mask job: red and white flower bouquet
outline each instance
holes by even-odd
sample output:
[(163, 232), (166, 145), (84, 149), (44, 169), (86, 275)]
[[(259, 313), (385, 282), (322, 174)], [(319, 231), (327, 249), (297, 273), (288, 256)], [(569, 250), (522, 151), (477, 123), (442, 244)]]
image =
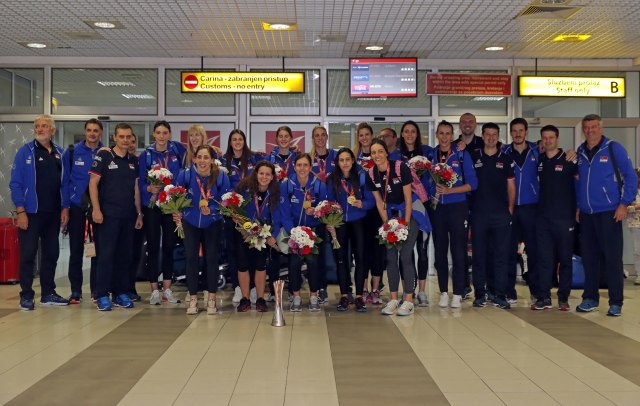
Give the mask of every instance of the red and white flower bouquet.
[[(343, 225), (343, 211), (340, 203), (324, 200), (318, 203), (314, 210), (314, 217), (318, 219), (321, 223), (337, 228)], [(336, 230), (330, 231), (333, 249), (339, 249), (340, 247), (335, 231)]]
[(381, 245), (385, 245), (389, 249), (393, 247), (400, 249), (402, 244), (408, 237), (409, 230), (404, 219), (398, 218), (392, 218), (385, 223), (379, 228), (377, 237)]
[(419, 155), (410, 159), (408, 162), (409, 167), (414, 170), (417, 176), (421, 178), (425, 173), (429, 172), (432, 166), (431, 161), (423, 156)]
[(243, 231), (241, 232), (244, 238), (244, 241), (249, 244), (249, 247), (260, 251), (264, 248), (267, 248), (267, 241), (271, 236), (271, 225), (257, 221), (253, 222), (248, 221), (243, 224)]
[[(163, 167), (160, 165), (155, 165), (150, 169), (149, 169), (145, 178), (148, 183), (153, 186), (165, 186), (170, 185), (173, 178), (173, 174), (168, 169)], [(148, 207), (152, 208), (156, 202), (157, 198), (156, 193), (151, 196), (150, 202)]]
[[(431, 166), (430, 173), (431, 177), (436, 184), (437, 185), (441, 185), (450, 188), (458, 181), (458, 176), (454, 169), (448, 165), (444, 163), (439, 163)], [(435, 209), (438, 203), (439, 195), (437, 192), (432, 200), (431, 206)]]
[[(158, 198), (155, 204), (157, 205), (164, 214), (173, 214), (180, 213), (185, 209), (191, 207), (192, 200), (187, 197), (187, 190), (183, 187), (169, 184), (159, 193)], [(176, 221), (178, 236), (184, 239), (184, 232), (181, 221)]]
[(250, 222), (249, 217), (244, 208), (248, 204), (248, 200), (245, 200), (242, 195), (232, 191), (233, 192), (228, 192), (222, 195), (218, 207), (219, 212), (224, 216), (229, 217), (236, 223), (237, 227), (243, 228), (245, 223)]
[(305, 257), (309, 255), (318, 255), (318, 244), (322, 241), (310, 227), (303, 226), (299, 226), (292, 229), (289, 237), (285, 238), (288, 246), (291, 253), (295, 254), (301, 257)]
[(274, 164), (275, 168), (276, 177), (278, 182), (281, 182), (287, 179), (287, 174), (285, 170), (278, 164)]

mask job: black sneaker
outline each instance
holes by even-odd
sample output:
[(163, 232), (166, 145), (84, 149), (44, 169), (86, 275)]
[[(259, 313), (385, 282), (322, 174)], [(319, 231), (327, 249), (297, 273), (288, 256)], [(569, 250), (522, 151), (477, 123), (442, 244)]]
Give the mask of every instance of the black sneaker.
[(472, 306), (475, 307), (481, 308), (486, 306), (487, 304), (487, 302), (485, 297), (484, 295), (481, 297), (479, 297), (474, 300)]
[(256, 311), (259, 312), (266, 312), (268, 311), (268, 307), (265, 299), (263, 298), (258, 298), (256, 301)]
[(140, 302), (141, 300), (141, 296), (136, 293), (130, 293), (128, 294), (130, 301), (135, 302)]
[(342, 295), (337, 306), (337, 311), (347, 311), (349, 307), (349, 298)]
[(552, 309), (552, 303), (550, 298), (546, 298), (544, 299), (538, 299), (533, 307), (532, 306), (533, 310), (543, 310)]
[(78, 304), (82, 302), (82, 294), (79, 292), (72, 292), (68, 300), (69, 302), (69, 304)]
[(501, 309), (511, 309), (511, 305), (507, 302), (507, 300), (501, 297), (495, 296), (494, 295), (493, 302), (494, 306), (495, 306)]
[(61, 306), (65, 306), (69, 305), (69, 300), (62, 297), (53, 291), (52, 293), (48, 294), (41, 298), (41, 304), (44, 305)]
[(468, 299), (472, 297), (472, 291), (471, 287), (468, 286), (464, 288), (462, 297), (464, 301), (465, 300)]
[(367, 310), (365, 302), (363, 298), (361, 297), (356, 297), (355, 302), (355, 307), (357, 312), (366, 312)]
[(23, 310), (27, 311), (34, 310), (35, 306), (33, 298), (22, 298), (21, 296), (20, 301), (20, 308)]
[(326, 290), (324, 289), (320, 289), (318, 293), (318, 300), (319, 304), (327, 304), (329, 303), (328, 294)]
[(246, 312), (251, 310), (251, 303), (249, 299), (243, 297), (240, 301), (240, 302), (237, 308), (237, 312)]
[(348, 294), (348, 298), (349, 304), (353, 304), (355, 303), (355, 299), (352, 292), (349, 292)]

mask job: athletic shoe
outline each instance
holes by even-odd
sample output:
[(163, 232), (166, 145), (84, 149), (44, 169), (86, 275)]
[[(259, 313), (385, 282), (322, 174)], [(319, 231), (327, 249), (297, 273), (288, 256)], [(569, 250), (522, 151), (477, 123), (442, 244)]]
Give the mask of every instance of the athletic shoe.
[(251, 310), (251, 304), (250, 300), (246, 298), (242, 298), (240, 301), (239, 305), (237, 307), (237, 312), (246, 312)]
[(607, 313), (607, 316), (612, 316), (614, 317), (621, 316), (621, 306), (617, 305), (611, 305)]
[(373, 302), (373, 298), (372, 293), (365, 289), (362, 294), (363, 300), (368, 304), (372, 304)]
[(128, 308), (133, 308), (134, 306), (133, 301), (132, 303), (127, 294), (121, 294), (119, 295), (113, 299), (113, 304), (115, 307)]
[(174, 304), (176, 304), (180, 303), (180, 301), (177, 297), (176, 298), (171, 290), (171, 289), (168, 288), (163, 290), (162, 302), (163, 301)]
[(397, 313), (398, 316), (405, 316), (412, 315), (414, 311), (414, 307), (413, 303), (408, 301), (404, 301), (402, 305), (398, 308)]
[(276, 298), (275, 295), (271, 294), (268, 294), (267, 297), (266, 301), (269, 302), (275, 302)]
[(596, 301), (589, 299), (584, 299), (581, 304), (576, 307), (576, 311), (579, 312), (588, 312), (597, 311), (599, 303)]
[(510, 297), (506, 299), (509, 304), (512, 305), (517, 304), (517, 298), (512, 298)]
[(97, 307), (99, 311), (110, 311), (112, 310), (111, 303), (109, 299), (109, 296), (104, 296), (102, 297), (98, 297), (96, 303), (97, 303)]
[(324, 289), (320, 289), (318, 293), (318, 300), (319, 304), (327, 304), (329, 303), (328, 294), (326, 290)]
[(372, 297), (372, 304), (377, 305), (381, 304), (383, 303), (381, 298), (380, 296), (380, 292), (379, 290), (375, 290), (370, 294)]
[(462, 296), (460, 295), (455, 295), (455, 293), (452, 297), (451, 303), (450, 306), (452, 308), (461, 308)]
[(347, 311), (349, 307), (349, 302), (348, 297), (342, 296), (339, 301), (338, 305), (337, 306), (337, 311)]
[(421, 307), (427, 307), (429, 304), (426, 293), (424, 291), (420, 291), (417, 296), (418, 306)]
[(438, 306), (442, 308), (447, 308), (449, 305), (449, 300), (448, 293), (446, 292), (442, 292), (440, 298)]
[(483, 295), (482, 297), (479, 297), (474, 300), (472, 306), (474, 307), (481, 308), (486, 306), (487, 304), (486, 299)]
[(257, 292), (255, 287), (250, 290), (250, 297), (249, 297), (251, 304), (255, 304), (257, 300)]
[(504, 299), (497, 296), (494, 296), (493, 302), (494, 306), (495, 306), (501, 309), (510, 309), (511, 307), (509, 303)]
[(68, 300), (69, 302), (69, 304), (78, 304), (82, 302), (82, 294), (79, 292), (72, 292)]
[(288, 300), (289, 302), (293, 302), (295, 295), (291, 294), (293, 293), (288, 293)]
[(532, 308), (534, 310), (543, 310), (552, 309), (552, 303), (550, 298), (545, 298), (547, 299), (538, 299), (538, 300)]
[(239, 303), (243, 297), (242, 294), (241, 290), (239, 286), (237, 286), (234, 291), (234, 294), (232, 299), (232, 303)]
[(213, 315), (217, 314), (217, 310), (215, 300), (213, 299), (207, 301), (207, 315)]
[(463, 296), (463, 300), (464, 300), (468, 299), (472, 297), (472, 291), (471, 287), (468, 286), (464, 288), (462, 298)]
[(264, 298), (258, 298), (255, 305), (256, 307), (256, 311), (259, 312), (266, 312), (268, 311), (268, 307), (266, 302)]
[(570, 310), (570, 306), (568, 302), (569, 301), (559, 301), (558, 304), (558, 310), (563, 311), (568, 311)]
[(357, 312), (363, 312), (363, 313), (367, 311), (366, 304), (363, 298), (361, 297), (357, 297), (355, 300), (355, 307)]
[(189, 305), (186, 311), (186, 314), (189, 315), (195, 315), (198, 313), (197, 300), (192, 300), (194, 301), (189, 301)]
[(160, 305), (161, 303), (161, 296), (159, 290), (158, 291), (157, 289), (152, 291), (151, 296), (149, 301), (150, 305)]
[(141, 296), (136, 293), (130, 293), (128, 294), (130, 301), (135, 302), (139, 302), (142, 300)]
[(41, 305), (61, 306), (65, 306), (69, 305), (69, 300), (62, 297), (55, 292), (51, 292), (53, 293), (48, 294), (41, 298)]
[(34, 310), (35, 308), (34, 299), (32, 298), (20, 298), (20, 308), (27, 311)]
[(489, 292), (486, 294), (486, 298), (487, 302), (495, 302), (493, 301), (497, 298), (496, 297), (493, 293)]
[(302, 312), (301, 299), (301, 297), (300, 296), (296, 296), (294, 295), (291, 301), (290, 310), (292, 312)]
[(320, 298), (319, 300), (318, 296), (311, 296), (310, 298), (309, 307), (309, 311), (312, 312), (319, 312), (320, 310)]
[(352, 292), (348, 292), (348, 293), (347, 297), (348, 295), (349, 304), (353, 304), (355, 303), (355, 299)]
[(380, 312), (384, 315), (393, 315), (396, 311), (398, 307), (399, 303), (399, 301), (394, 299), (391, 299), (387, 304)]

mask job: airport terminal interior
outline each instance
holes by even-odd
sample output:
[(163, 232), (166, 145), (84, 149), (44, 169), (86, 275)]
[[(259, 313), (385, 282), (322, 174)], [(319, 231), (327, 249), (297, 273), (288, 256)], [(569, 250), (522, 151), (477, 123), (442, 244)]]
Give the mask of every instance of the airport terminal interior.
[[(222, 0), (88, 0), (28, 1), (0, 0), (0, 218), (15, 210), (7, 186), (16, 149), (33, 139), (33, 120), (38, 114), (52, 114), (56, 121), (55, 142), (64, 147), (83, 140), (83, 122), (96, 116), (105, 124), (104, 144), (118, 122), (132, 123), (140, 151), (153, 142), (152, 127), (157, 119), (171, 122), (174, 139), (186, 142), (186, 131), (192, 123), (204, 124), (212, 144), (226, 151), (228, 133), (236, 127), (245, 130), (251, 149), (268, 152), (273, 146), (276, 127), (290, 125), (299, 150), (311, 149), (311, 129), (319, 123), (328, 129), (328, 147), (354, 146), (358, 122), (370, 122), (376, 134), (386, 126), (398, 130), (406, 120), (415, 120), (421, 129), (423, 144), (436, 145), (436, 123), (448, 119), (457, 133), (460, 114), (472, 112), (479, 123), (496, 122), (503, 142), (510, 142), (509, 122), (517, 116), (529, 120), (529, 140), (537, 141), (542, 126), (554, 123), (560, 130), (560, 147), (575, 150), (583, 141), (580, 118), (593, 112), (603, 117), (604, 134), (624, 145), (635, 167), (640, 156), (640, 6), (636, 0), (446, 0)], [(600, 289), (600, 312), (576, 313), (583, 290), (571, 290), (569, 312), (558, 311), (554, 289), (552, 310), (532, 311), (528, 286), (519, 279), (516, 287), (518, 298), (509, 311), (495, 307), (473, 308), (469, 299), (458, 309), (438, 307), (439, 290), (432, 257), (426, 290), (430, 304), (407, 317), (380, 315), (381, 306), (369, 305), (367, 313), (336, 311), (340, 293), (335, 283), (328, 286), (329, 302), (318, 312), (308, 312), (308, 286), (303, 287), (303, 312), (289, 313), (285, 289), (284, 326), (273, 327), (274, 311), (237, 313), (229, 283), (217, 295), (217, 315), (186, 315), (185, 282), (174, 283), (174, 291), (183, 303), (149, 306), (150, 283), (140, 280), (136, 286), (143, 299), (132, 308), (99, 313), (89, 297), (89, 261), (84, 260), (84, 302), (67, 306), (40, 306), (39, 280), (35, 278), (36, 310), (19, 310), (19, 286), (5, 279), (7, 249), (3, 247), (0, 292), (0, 405), (287, 405), (317, 406), (400, 405), (640, 405), (640, 285), (634, 285), (633, 240), (625, 224), (623, 261), (626, 273), (622, 317), (606, 317), (607, 289)], [(302, 91), (261, 92), (258, 88), (224, 92), (191, 93), (183, 72), (211, 72), (301, 72)], [(353, 71), (354, 60), (413, 60), (414, 78), (393, 92), (375, 94), (376, 83), (363, 85), (362, 71)], [(70, 296), (68, 238), (60, 235), (61, 249), (56, 271), (57, 293)], [(577, 82), (529, 90), (519, 78), (525, 76)], [(599, 81), (613, 83), (603, 90), (592, 85)]]

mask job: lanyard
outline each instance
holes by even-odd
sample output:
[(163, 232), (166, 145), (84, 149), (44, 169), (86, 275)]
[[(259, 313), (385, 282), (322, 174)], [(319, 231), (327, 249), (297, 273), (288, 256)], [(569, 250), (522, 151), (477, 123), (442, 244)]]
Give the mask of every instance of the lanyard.
[(257, 215), (257, 219), (261, 219), (264, 209), (267, 205), (268, 200), (269, 196), (269, 192), (267, 189), (267, 192), (261, 205), (258, 204), (258, 198), (257, 193), (254, 197), (254, 202), (256, 209)]
[(286, 160), (282, 160), (282, 159), (279, 154), (276, 154), (276, 159), (277, 159), (283, 163), (283, 165), (282, 169), (285, 173), (285, 177), (287, 174), (287, 169), (288, 171), (290, 161), (293, 155), (290, 151), (288, 158), (287, 156)]
[(196, 180), (198, 184), (201, 194), (201, 200), (205, 200), (208, 201), (211, 196), (211, 190), (210, 190), (207, 192), (205, 192), (205, 191), (200, 180), (200, 177), (196, 175)]
[(438, 158), (440, 163), (446, 163), (451, 155), (452, 151), (451, 147), (448, 151), (447, 150), (446, 156), (443, 157), (441, 153), (443, 151), (439, 151)]
[(389, 182), (390, 172), (390, 163), (388, 160), (387, 164), (386, 177), (384, 189), (382, 193), (383, 202), (385, 210), (386, 210), (387, 190)]
[(349, 188), (350, 189), (348, 185), (345, 180), (346, 179), (341, 179), (341, 181), (342, 187), (349, 197), (350, 196), (354, 196), (354, 192), (356, 191), (351, 190), (350, 192)]
[[(327, 154), (327, 158), (324, 160), (318, 158), (318, 154), (316, 152), (315, 156), (315, 160), (317, 164), (319, 170), (319, 174), (317, 175), (321, 176), (321, 180), (325, 181), (326, 175), (325, 177), (326, 171), (327, 163), (329, 159), (328, 152)], [(324, 167), (322, 164), (323, 160), (324, 162)]]
[(165, 154), (166, 156), (166, 157), (163, 164), (161, 155), (158, 159), (160, 165), (164, 168), (168, 169), (169, 157), (169, 150), (162, 152), (155, 151), (160, 155), (161, 154)]

